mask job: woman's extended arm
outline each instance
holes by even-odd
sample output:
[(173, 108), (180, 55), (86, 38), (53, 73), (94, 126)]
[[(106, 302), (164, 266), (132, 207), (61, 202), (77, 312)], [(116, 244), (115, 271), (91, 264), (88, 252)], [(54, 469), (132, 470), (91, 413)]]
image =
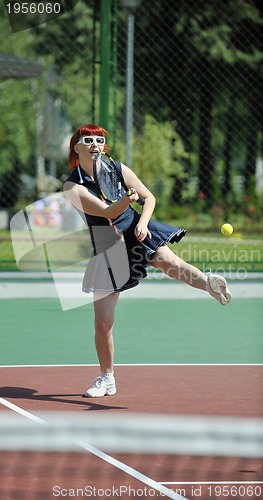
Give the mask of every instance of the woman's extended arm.
[(109, 205), (92, 194), (83, 186), (74, 183), (67, 180), (64, 185), (64, 191), (67, 198), (75, 207), (81, 211), (90, 215), (101, 217), (108, 219), (113, 219), (117, 217), (126, 210), (130, 203), (134, 202), (136, 199), (136, 195), (135, 193), (129, 197), (125, 195), (121, 197), (118, 201)]

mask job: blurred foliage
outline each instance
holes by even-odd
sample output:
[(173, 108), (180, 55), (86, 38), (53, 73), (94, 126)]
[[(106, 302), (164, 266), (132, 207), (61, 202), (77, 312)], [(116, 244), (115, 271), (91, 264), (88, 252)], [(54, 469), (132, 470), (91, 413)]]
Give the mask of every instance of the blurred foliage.
[[(210, 229), (221, 220), (236, 218), (245, 225), (250, 219), (260, 231), (258, 221), (262, 214), (262, 191), (255, 180), (258, 161), (262, 156), (262, 118), (263, 114), (262, 85), (263, 44), (262, 40), (263, 6), (260, 0), (200, 0), (187, 2), (178, 0), (176, 6), (169, 0), (144, 0), (139, 6), (135, 15), (133, 169), (157, 196), (156, 217), (166, 220), (187, 220), (191, 225)], [(3, 3), (0, 4), (0, 33), (1, 51), (41, 63), (43, 68), (43, 77), (36, 80), (4, 80), (0, 82), (0, 192), (2, 199), (8, 188), (15, 206), (34, 200), (19, 199), (19, 186), (13, 180), (21, 171), (36, 177), (38, 153), (37, 141), (44, 141), (43, 125), (48, 98), (63, 111), (66, 144), (71, 134), (81, 124), (99, 120), (100, 68), (100, 0), (80, 0), (74, 8), (57, 19), (39, 27), (12, 33)], [(127, 18), (120, 1), (112, 0), (112, 6), (117, 4), (118, 54), (117, 102), (111, 66), (109, 144), (113, 146), (113, 134), (117, 136), (116, 157), (123, 162), (125, 157), (125, 97)], [(44, 158), (46, 170), (51, 174), (52, 168), (58, 178), (67, 174), (67, 149), (66, 145), (54, 164), (49, 157)], [(54, 136), (54, 148), (58, 148), (62, 138)], [(117, 107), (117, 116), (115, 120), (115, 103)], [(51, 109), (51, 122), (54, 117)]]

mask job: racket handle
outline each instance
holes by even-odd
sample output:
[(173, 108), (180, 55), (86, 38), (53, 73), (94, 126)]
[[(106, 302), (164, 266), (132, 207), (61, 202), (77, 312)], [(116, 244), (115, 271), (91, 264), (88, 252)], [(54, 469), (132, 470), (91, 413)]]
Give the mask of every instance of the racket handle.
[[(137, 200), (136, 201), (140, 206), (141, 204), (141, 206), (145, 204), (145, 199), (139, 196)], [(129, 190), (126, 192), (127, 196), (131, 197), (130, 196), (134, 193), (131, 190)]]

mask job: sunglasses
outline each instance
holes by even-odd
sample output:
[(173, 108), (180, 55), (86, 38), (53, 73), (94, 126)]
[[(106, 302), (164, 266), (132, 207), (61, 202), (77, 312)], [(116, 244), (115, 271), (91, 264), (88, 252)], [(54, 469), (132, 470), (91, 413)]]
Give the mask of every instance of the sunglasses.
[(76, 143), (79, 144), (81, 143), (87, 145), (92, 145), (96, 142), (97, 145), (104, 145), (105, 143), (105, 137), (103, 136), (84, 136)]

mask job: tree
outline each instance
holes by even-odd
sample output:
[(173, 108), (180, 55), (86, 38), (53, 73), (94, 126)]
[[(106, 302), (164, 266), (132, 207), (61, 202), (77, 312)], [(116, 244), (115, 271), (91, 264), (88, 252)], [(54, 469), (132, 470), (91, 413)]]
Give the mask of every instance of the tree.
[[(139, 110), (138, 127), (142, 127), (142, 117), (148, 112), (158, 120), (173, 120), (188, 152), (192, 153), (185, 163), (185, 169), (189, 175), (199, 174), (199, 189), (204, 193), (209, 204), (213, 201), (218, 186), (222, 177), (217, 163), (219, 158), (225, 165), (224, 170), (227, 190), (230, 192), (231, 171), (236, 163), (233, 156), (237, 153), (246, 175), (254, 177), (255, 160), (258, 143), (257, 139), (251, 142), (252, 137), (257, 138), (260, 126), (259, 111), (262, 117), (262, 96), (259, 91), (259, 82), (262, 78), (261, 62), (263, 58), (263, 52), (261, 32), (262, 28), (262, 7), (257, 0), (231, 0), (227, 1), (199, 0), (194, 2), (176, 1), (176, 8), (169, 0), (160, 0), (155, 2), (154, 8), (149, 8), (151, 3), (147, 0), (141, 4), (142, 16), (139, 11), (136, 20), (135, 63), (135, 106)], [(248, 141), (250, 145), (247, 153), (246, 170), (244, 170), (245, 160), (245, 152), (240, 146), (227, 151), (230, 131), (243, 142)], [(232, 94), (235, 93), (237, 109), (233, 109)], [(243, 124), (241, 129), (235, 127), (240, 118)], [(218, 147), (219, 143), (215, 135), (221, 135), (220, 152)], [(241, 108), (246, 120), (239, 116)], [(233, 125), (226, 123), (226, 119), (233, 121)], [(215, 124), (215, 117), (219, 116), (221, 109), (221, 115)]]

